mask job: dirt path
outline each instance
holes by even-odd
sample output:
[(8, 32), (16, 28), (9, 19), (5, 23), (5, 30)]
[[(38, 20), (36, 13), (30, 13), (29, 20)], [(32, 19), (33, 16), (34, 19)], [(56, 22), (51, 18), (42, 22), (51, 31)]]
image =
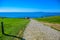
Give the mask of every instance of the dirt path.
[(49, 27), (44, 25), (41, 23), (35, 20), (31, 19), (31, 22), (28, 24), (26, 29), (25, 30), (23, 36), (24, 34), (23, 38), (26, 40), (60, 40), (60, 32)]

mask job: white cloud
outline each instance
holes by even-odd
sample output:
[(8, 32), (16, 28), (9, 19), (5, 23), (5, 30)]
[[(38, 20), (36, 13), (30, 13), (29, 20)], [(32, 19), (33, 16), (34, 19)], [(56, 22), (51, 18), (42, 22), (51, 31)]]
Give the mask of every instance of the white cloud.
[(0, 12), (38, 12), (40, 10), (36, 9), (28, 9), (22, 8), (18, 9), (14, 8), (2, 8), (1, 7)]
[(45, 10), (40, 9), (36, 9), (28, 8), (30, 9), (26, 8), (18, 8), (20, 9), (14, 8), (0, 8), (0, 12), (60, 12), (60, 10), (55, 10), (43, 9)]

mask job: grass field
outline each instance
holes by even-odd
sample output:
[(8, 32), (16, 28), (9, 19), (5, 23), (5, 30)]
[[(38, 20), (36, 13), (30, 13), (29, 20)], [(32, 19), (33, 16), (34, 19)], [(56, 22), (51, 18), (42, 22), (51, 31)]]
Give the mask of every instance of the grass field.
[(50, 27), (60, 31), (60, 16), (50, 16), (52, 17), (48, 17), (40, 18), (36, 18), (36, 20), (37, 20), (44, 23), (45, 24), (49, 26), (52, 26)]
[[(20, 34), (20, 37), (24, 36), (22, 35), (25, 28), (29, 21), (28, 19), (16, 18), (5, 18), (3, 19), (4, 25), (4, 30), (6, 34), (16, 35), (17, 36), (20, 30), (21, 31), (23, 32)], [(12, 37), (7, 36), (3, 35), (2, 36), (1, 29), (1, 23), (2, 19), (0, 17), (0, 40), (14, 40), (14, 38)]]
[(38, 21), (48, 22), (51, 23), (59, 23), (60, 25), (60, 16), (50, 16), (52, 17), (47, 17), (41, 18), (37, 18)]

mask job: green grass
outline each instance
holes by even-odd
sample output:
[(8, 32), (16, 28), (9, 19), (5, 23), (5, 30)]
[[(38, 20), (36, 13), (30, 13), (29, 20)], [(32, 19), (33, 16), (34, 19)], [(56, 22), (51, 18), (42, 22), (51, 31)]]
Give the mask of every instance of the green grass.
[[(3, 19), (4, 25), (4, 30), (6, 34), (16, 35), (17, 36), (20, 30), (23, 31), (24, 31), (24, 28), (25, 30), (27, 23), (28, 25), (29, 20), (28, 19), (16, 18), (5, 18)], [(9, 37), (4, 35), (2, 35), (1, 30), (1, 23), (2, 19), (0, 17), (0, 40), (13, 40), (14, 38), (13, 37)], [(23, 35), (20, 35), (21, 38)], [(24, 32), (20, 33), (23, 34), (23, 33)]]
[(60, 25), (60, 16), (52, 16), (50, 17), (39, 18), (36, 18), (36, 20), (44, 22), (55, 23), (59, 23)]

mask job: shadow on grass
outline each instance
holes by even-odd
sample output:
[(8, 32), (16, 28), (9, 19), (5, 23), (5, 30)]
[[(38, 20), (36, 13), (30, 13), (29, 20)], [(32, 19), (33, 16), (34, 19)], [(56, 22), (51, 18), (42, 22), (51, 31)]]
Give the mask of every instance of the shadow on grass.
[[(2, 34), (6, 36), (14, 37), (22, 40), (26, 40), (23, 38), (12, 35), (8, 34), (7, 35), (4, 31), (4, 27), (3, 22), (1, 22)], [(0, 36), (0, 38), (1, 38), (1, 37)]]

